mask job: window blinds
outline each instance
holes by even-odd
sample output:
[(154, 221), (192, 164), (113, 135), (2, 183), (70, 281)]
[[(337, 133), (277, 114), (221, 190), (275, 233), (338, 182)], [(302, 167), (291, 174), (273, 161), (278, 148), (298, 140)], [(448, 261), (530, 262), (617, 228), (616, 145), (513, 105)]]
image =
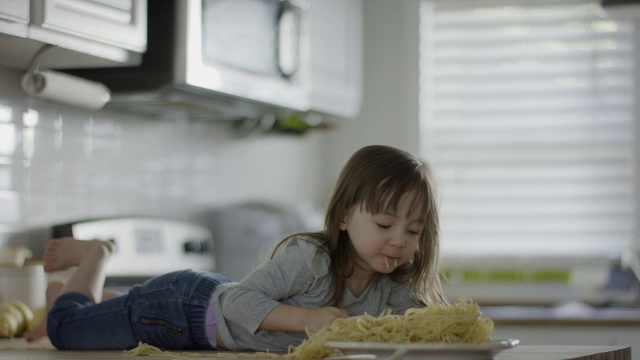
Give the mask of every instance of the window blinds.
[(432, 165), (441, 197), (440, 202), (443, 254), (534, 255), (616, 255), (618, 249), (630, 245), (634, 238), (635, 198), (635, 30), (632, 22), (607, 19), (597, 2), (556, 0), (468, 1), (423, 1), (421, 13), (421, 115), (423, 155)]

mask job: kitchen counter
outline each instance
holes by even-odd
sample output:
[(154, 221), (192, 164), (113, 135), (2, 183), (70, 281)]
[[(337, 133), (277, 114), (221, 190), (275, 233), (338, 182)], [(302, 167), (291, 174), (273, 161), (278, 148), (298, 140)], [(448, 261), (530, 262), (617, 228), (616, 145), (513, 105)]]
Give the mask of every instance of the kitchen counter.
[[(495, 360), (561, 360), (566, 359), (589, 360), (631, 360), (631, 351), (630, 347), (612, 346), (535, 346), (519, 345), (514, 348), (502, 351), (495, 356)], [(54, 349), (48, 341), (42, 341), (30, 344), (22, 339), (0, 339), (0, 358), (18, 360), (50, 360), (75, 359), (80, 360), (91, 359), (106, 360), (117, 359), (121, 360), (124, 356), (122, 351), (59, 351)], [(203, 355), (199, 359), (215, 359), (216, 352), (212, 351), (198, 352)], [(236, 360), (249, 360), (250, 358), (237, 357)]]
[(634, 308), (597, 308), (579, 303), (571, 303), (553, 307), (502, 306), (492, 307), (483, 307), (482, 312), (493, 320), (496, 325), (502, 324), (505, 325), (513, 324), (522, 325), (536, 325), (540, 324), (594, 326), (605, 326), (609, 325), (622, 326), (640, 326), (640, 309)]
[(550, 346), (520, 345), (516, 347), (500, 353), (495, 356), (495, 360), (562, 360), (566, 359), (579, 360), (631, 360), (631, 349), (628, 347), (604, 346)]
[(483, 313), (492, 318), (495, 326), (491, 337), (495, 339), (503, 339), (514, 338), (520, 340), (520, 345), (541, 346), (611, 346), (630, 347), (633, 354), (640, 354), (640, 310), (636, 308), (599, 308), (577, 303), (572, 303), (550, 307), (502, 306), (482, 308)]

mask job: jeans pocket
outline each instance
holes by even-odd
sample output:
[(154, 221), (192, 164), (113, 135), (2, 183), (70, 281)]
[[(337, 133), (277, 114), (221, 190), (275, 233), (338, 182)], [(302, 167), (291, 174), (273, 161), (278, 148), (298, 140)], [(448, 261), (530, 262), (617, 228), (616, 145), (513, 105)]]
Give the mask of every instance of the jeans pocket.
[(180, 337), (184, 335), (185, 329), (184, 327), (175, 324), (165, 319), (149, 316), (143, 315), (139, 317), (138, 322), (142, 327), (153, 327), (163, 329), (165, 329), (165, 332), (169, 332), (176, 336)]

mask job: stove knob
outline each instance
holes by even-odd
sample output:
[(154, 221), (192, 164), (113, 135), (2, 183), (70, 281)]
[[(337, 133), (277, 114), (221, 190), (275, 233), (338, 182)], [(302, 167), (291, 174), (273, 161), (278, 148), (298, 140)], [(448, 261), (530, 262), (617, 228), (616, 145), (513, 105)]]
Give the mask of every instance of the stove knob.
[(208, 242), (207, 241), (195, 240), (187, 240), (184, 244), (184, 249), (185, 253), (204, 253), (208, 252), (209, 248)]

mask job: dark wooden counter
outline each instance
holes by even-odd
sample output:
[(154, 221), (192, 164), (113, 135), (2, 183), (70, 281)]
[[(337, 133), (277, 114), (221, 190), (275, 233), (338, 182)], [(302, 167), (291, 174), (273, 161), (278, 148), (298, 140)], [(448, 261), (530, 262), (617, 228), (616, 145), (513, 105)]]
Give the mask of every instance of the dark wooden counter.
[[(631, 360), (631, 351), (629, 347), (604, 346), (536, 346), (519, 345), (513, 348), (502, 351), (496, 355), (495, 360), (563, 360), (567, 359), (588, 360)], [(0, 339), (0, 359), (25, 360), (84, 360), (88, 359), (109, 360), (136, 359), (132, 357), (125, 357), (122, 351), (62, 351), (56, 350), (47, 342), (41, 342), (33, 344), (28, 344), (22, 339)], [(225, 359), (215, 357), (216, 351), (200, 352), (203, 356), (194, 359)], [(239, 357), (233, 360), (255, 360), (255, 358)], [(155, 357), (159, 359), (166, 359), (166, 357)]]
[(496, 355), (495, 360), (563, 360), (567, 359), (578, 360), (631, 360), (631, 347), (601, 346), (549, 346), (519, 345), (514, 348), (506, 350)]

